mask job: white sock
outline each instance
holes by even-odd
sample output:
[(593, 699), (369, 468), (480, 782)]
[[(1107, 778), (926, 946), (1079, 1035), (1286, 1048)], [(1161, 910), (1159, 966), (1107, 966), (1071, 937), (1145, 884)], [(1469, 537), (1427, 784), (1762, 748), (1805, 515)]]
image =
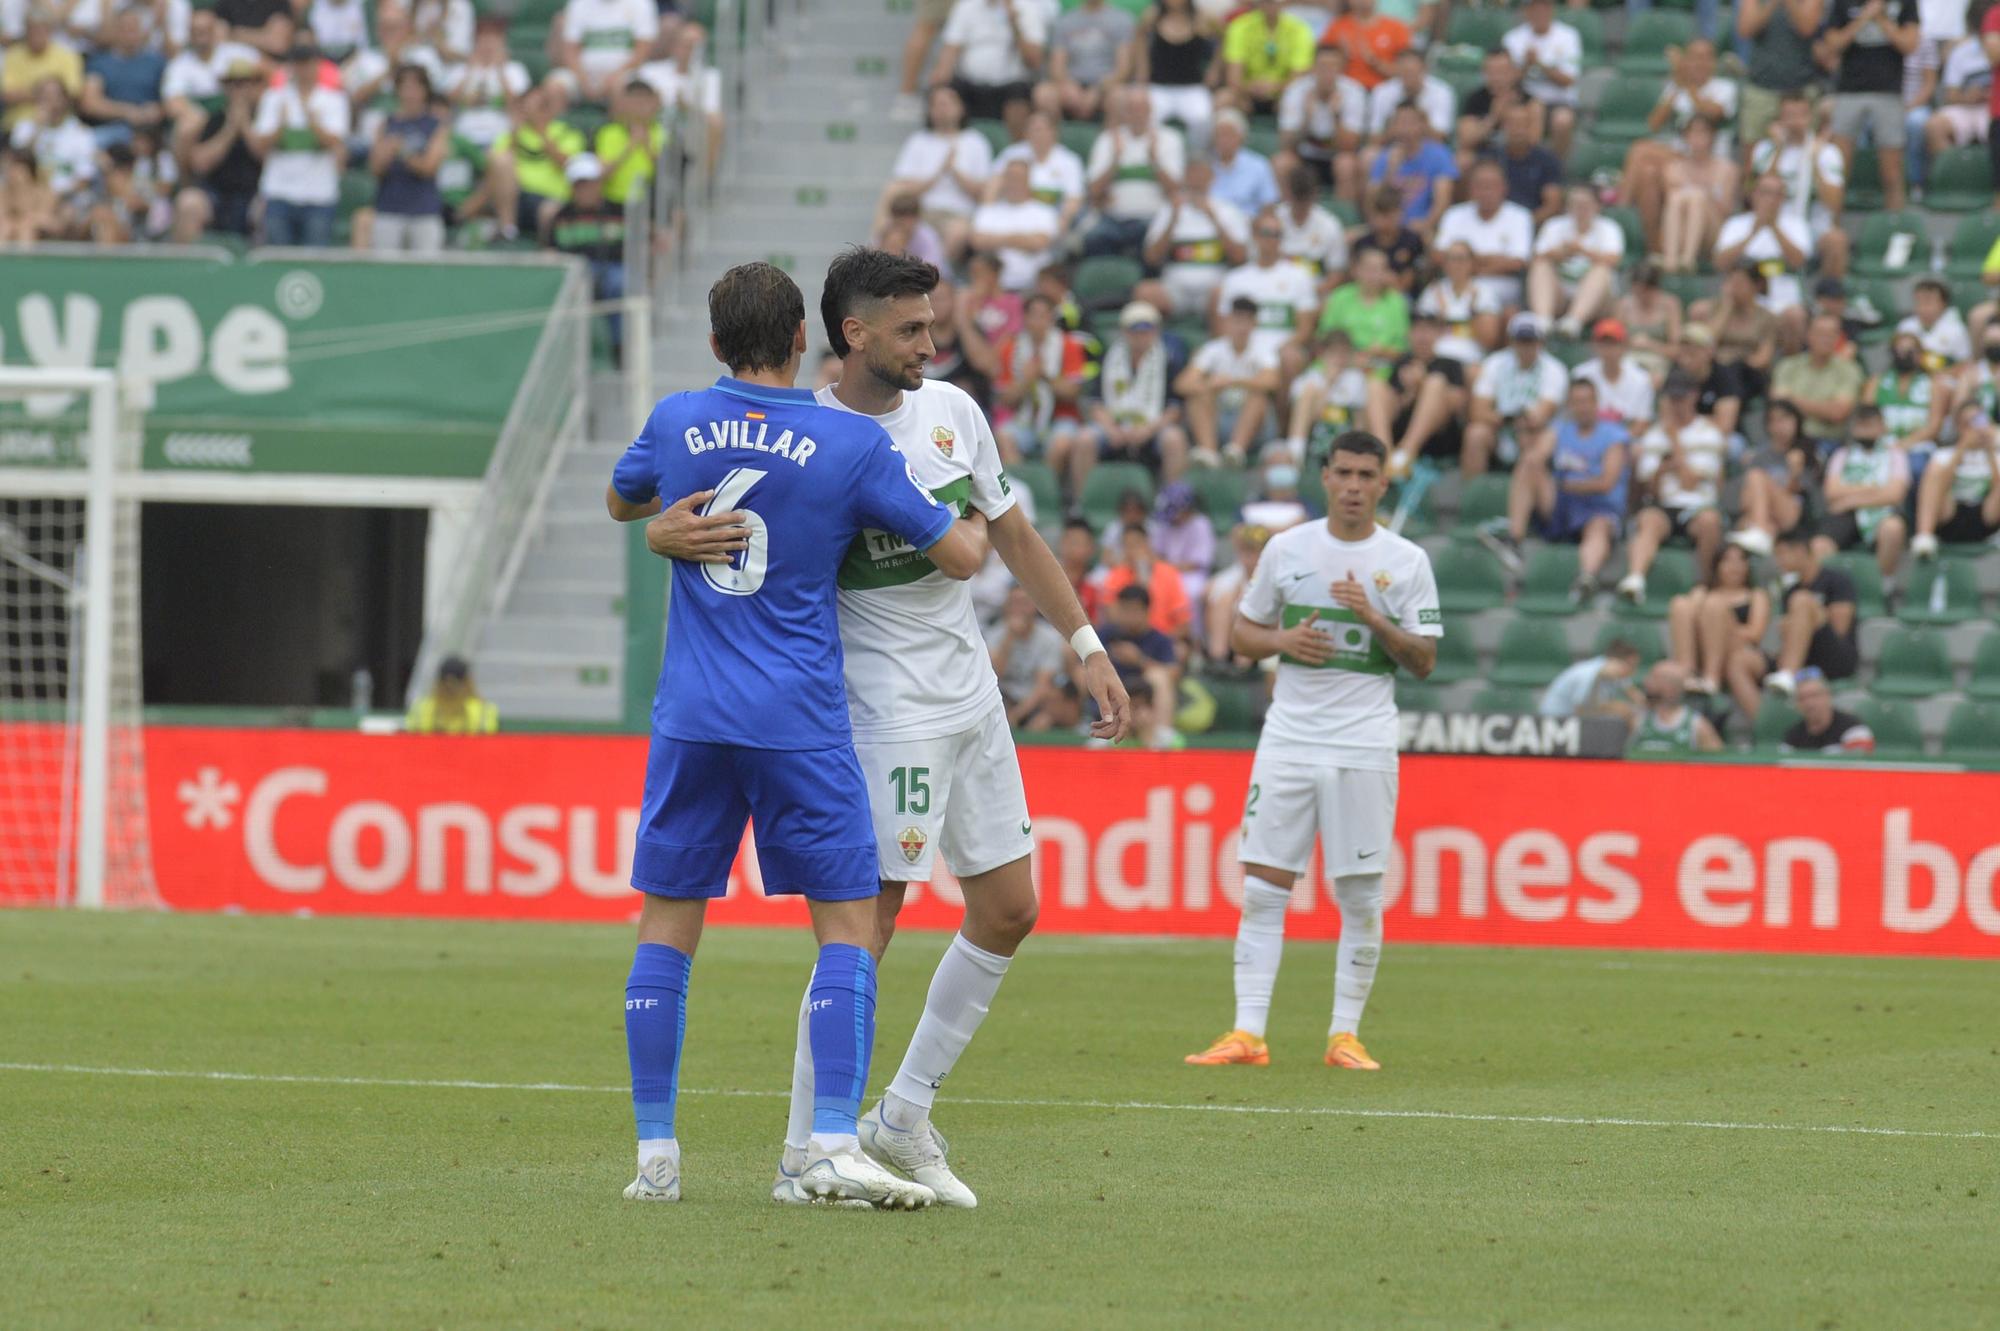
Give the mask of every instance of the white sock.
[(1357, 1032), (1376, 974), (1383, 936), (1381, 913), (1384, 894), (1382, 874), (1339, 876), (1335, 881), (1335, 893), (1342, 919), (1338, 945), (1332, 1019), (1329, 1033)]
[(648, 1160), (656, 1156), (664, 1154), (672, 1155), (677, 1148), (674, 1137), (639, 1140), (637, 1152), (639, 1168), (642, 1172)]
[(1281, 960), (1286, 914), (1291, 898), (1291, 890), (1250, 875), (1244, 880), (1243, 901), (1234, 955), (1234, 984), (1236, 1000), (1235, 1028), (1260, 1037), (1265, 1034), (1274, 986)]
[(940, 1084), (951, 1071), (983, 1021), (1012, 959), (974, 946), (961, 934), (956, 934), (940, 963), (930, 985), (923, 1012), (903, 1061), (884, 1099), (884, 1117), (899, 1131), (913, 1130), (926, 1120)]
[(858, 1135), (852, 1134), (820, 1134), (816, 1133), (811, 1135), (808, 1150), (808, 1159), (816, 1159), (826, 1155), (838, 1153), (854, 1153), (859, 1151)]
[(810, 1041), (809, 1010), (811, 978), (800, 1003), (797, 1024), (794, 1067), (785, 1143), (788, 1148), (803, 1150), (810, 1144), (814, 1110), (814, 1077)]

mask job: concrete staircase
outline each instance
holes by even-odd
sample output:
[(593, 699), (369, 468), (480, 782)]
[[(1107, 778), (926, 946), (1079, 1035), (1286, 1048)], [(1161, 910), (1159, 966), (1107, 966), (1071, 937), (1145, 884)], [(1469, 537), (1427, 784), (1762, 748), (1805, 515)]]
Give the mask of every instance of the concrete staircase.
[[(707, 346), (706, 292), (715, 278), (732, 265), (755, 260), (775, 261), (794, 275), (806, 298), (808, 331), (815, 347), (800, 378), (808, 382), (819, 345), (817, 303), (824, 268), (840, 247), (867, 239), (873, 207), (909, 125), (888, 123), (896, 63), (911, 16), (890, 11), (889, 0), (810, 0), (805, 13), (790, 21), (747, 61), (744, 109), (731, 115), (730, 144), (712, 202), (689, 217), (685, 264), (668, 266), (655, 287), (662, 314), (655, 324), (654, 389), (660, 395), (705, 385), (721, 372)], [(618, 376), (602, 375), (592, 383), (587, 441), (565, 455), (517, 584), (483, 637), (474, 661), (481, 687), (511, 720), (617, 722), (624, 699), (625, 538), (604, 514), (603, 495), (614, 462), (633, 433)]]

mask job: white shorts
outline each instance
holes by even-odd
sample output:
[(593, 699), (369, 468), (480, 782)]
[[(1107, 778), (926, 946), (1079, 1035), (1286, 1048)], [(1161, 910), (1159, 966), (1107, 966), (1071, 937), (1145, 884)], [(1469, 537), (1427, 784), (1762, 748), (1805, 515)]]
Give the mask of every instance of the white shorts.
[(933, 855), (941, 848), (953, 872), (961, 878), (981, 874), (1029, 855), (1034, 843), (1019, 763), (1004, 707), (997, 705), (981, 723), (948, 737), (870, 741), (857, 739), (855, 747), (864, 776), (877, 839), (881, 879), (894, 882), (922, 882), (931, 879)]
[(1321, 844), (1323, 871), (1327, 877), (1384, 873), (1391, 848), (1399, 777), (1395, 772), (1306, 765), (1260, 755), (1254, 760), (1239, 851), (1239, 861), (1301, 873), (1308, 867), (1316, 834)]

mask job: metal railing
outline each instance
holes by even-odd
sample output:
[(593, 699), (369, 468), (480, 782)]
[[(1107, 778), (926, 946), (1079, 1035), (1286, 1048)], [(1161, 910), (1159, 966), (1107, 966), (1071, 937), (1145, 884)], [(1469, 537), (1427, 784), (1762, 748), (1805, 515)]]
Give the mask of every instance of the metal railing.
[(499, 434), (481, 486), (467, 537), (459, 550), (440, 600), (443, 610), (427, 627), (410, 680), (408, 699), (413, 701), (429, 688), (439, 663), (448, 655), (472, 651), (488, 623), (506, 601), (540, 525), (543, 510), (564, 452), (583, 437), (588, 402), (592, 286), (584, 263), (572, 259)]

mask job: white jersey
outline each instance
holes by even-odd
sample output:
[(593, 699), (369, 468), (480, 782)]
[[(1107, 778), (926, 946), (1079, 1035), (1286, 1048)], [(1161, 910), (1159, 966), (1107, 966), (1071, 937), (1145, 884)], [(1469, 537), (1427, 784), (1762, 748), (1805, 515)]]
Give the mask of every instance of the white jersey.
[[(857, 741), (944, 737), (970, 730), (1002, 699), (968, 585), (945, 576), (899, 536), (869, 529), (856, 538), (838, 577), (839, 620), (852, 727)], [(886, 430), (905, 456), (914, 475), (940, 502), (962, 513), (968, 503), (992, 520), (1014, 507), (1015, 500), (1001, 471), (998, 449), (984, 414), (966, 392), (943, 381), (926, 381), (920, 389), (905, 392), (895, 412), (869, 417)], [(847, 412), (830, 386), (814, 395), (822, 405)]]
[(1273, 702), (1258, 743), (1257, 755), (1314, 765), (1395, 772), (1397, 765), (1398, 716), (1394, 695), (1395, 664), (1353, 612), (1337, 607), (1331, 585), (1352, 575), (1363, 586), (1371, 604), (1407, 632), (1432, 637), (1444, 635), (1437, 589), (1427, 553), (1413, 542), (1379, 527), (1364, 541), (1346, 542), (1334, 537), (1327, 523), (1320, 520), (1281, 532), (1268, 542), (1238, 608), (1246, 618), (1265, 625), (1290, 626), (1316, 613), (1333, 638), (1334, 655), (1316, 668), (1280, 657)]

